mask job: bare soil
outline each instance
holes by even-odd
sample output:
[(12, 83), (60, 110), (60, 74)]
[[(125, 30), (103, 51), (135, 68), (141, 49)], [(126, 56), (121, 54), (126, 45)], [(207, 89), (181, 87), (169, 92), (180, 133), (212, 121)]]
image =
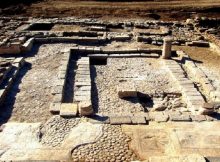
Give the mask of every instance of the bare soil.
[(22, 3), (14, 5), (13, 4), (1, 10), (2, 15), (16, 15), (38, 17), (62, 17), (73, 16), (87, 18), (100, 18), (109, 20), (110, 19), (118, 19), (122, 18), (131, 19), (139, 19), (137, 18), (146, 19), (151, 19), (174, 20), (180, 20), (184, 19), (198, 15), (203, 16), (214, 17), (218, 17), (220, 14), (220, 1), (206, 0), (173, 0), (169, 1), (165, 0), (151, 1), (152, 0), (144, 1), (131, 1), (127, 2), (119, 1), (115, 1), (111, 2), (107, 1), (92, 1), (70, 0), (46, 0), (35, 2), (30, 4)]

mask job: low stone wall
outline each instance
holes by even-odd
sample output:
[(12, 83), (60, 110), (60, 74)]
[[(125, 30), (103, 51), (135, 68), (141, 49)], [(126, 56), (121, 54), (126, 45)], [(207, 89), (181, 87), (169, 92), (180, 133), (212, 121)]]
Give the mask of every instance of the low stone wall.
[(22, 58), (16, 58), (12, 63), (12, 65), (10, 69), (7, 74), (7, 79), (6, 77), (2, 83), (1, 82), (0, 97), (0, 105), (2, 105), (3, 104), (6, 97), (11, 88), (12, 84), (13, 86), (14, 81), (16, 78), (19, 72), (22, 67), (23, 65), (24, 67), (25, 62), (24, 58), (20, 57)]
[(61, 66), (59, 68), (57, 79), (53, 88), (52, 92), (51, 92), (53, 95), (54, 96), (53, 101), (50, 105), (50, 112), (53, 113), (59, 113), (60, 111), (62, 100), (63, 100), (64, 90), (66, 82), (66, 78), (69, 64), (71, 53), (70, 54), (70, 49), (66, 49), (62, 52), (63, 56), (63, 57), (61, 61)]

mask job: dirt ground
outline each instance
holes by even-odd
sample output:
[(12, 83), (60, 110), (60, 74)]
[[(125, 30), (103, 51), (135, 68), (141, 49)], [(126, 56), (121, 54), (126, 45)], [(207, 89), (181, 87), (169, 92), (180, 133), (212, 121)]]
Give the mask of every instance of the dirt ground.
[(112, 2), (106, 1), (98, 1), (64, 0), (43, 0), (45, 1), (40, 1), (29, 4), (25, 4), (13, 5), (6, 7), (0, 10), (0, 14), (5, 15), (16, 15), (38, 17), (66, 17), (71, 16), (91, 18), (114, 19), (121, 19), (119, 18), (128, 19), (151, 19), (174, 20), (180, 20), (196, 16), (196, 15), (212, 17), (217, 17), (220, 15), (219, 11), (220, 5), (220, 1), (206, 0), (174, 0), (167, 2), (167, 0), (150, 1), (140, 1), (120, 2), (116, 1)]

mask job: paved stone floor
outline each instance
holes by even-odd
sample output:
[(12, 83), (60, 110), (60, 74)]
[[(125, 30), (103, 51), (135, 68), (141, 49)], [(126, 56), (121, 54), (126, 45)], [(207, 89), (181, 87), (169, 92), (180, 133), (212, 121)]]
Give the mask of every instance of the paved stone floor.
[(204, 122), (202, 123), (173, 123), (157, 124), (153, 123), (148, 126), (122, 126), (122, 130), (132, 138), (131, 144), (131, 148), (135, 151), (142, 160), (151, 158), (155, 156), (159, 157), (168, 156), (178, 156), (194, 154), (198, 154), (211, 159), (214, 159), (214, 157), (220, 157), (220, 145), (219, 141), (220, 135), (220, 131), (215, 129), (219, 127), (220, 123), (218, 122)]
[(117, 126), (98, 124), (93, 124), (86, 122), (81, 119), (80, 123), (72, 127), (71, 130), (58, 147), (50, 146), (42, 144), (41, 140), (40, 129), (42, 127), (40, 123), (21, 123), (7, 123), (4, 127), (4, 131), (0, 135), (1, 140), (0, 145), (0, 160), (33, 160), (49, 160), (96, 161), (120, 161), (143, 160), (149, 160), (149, 162), (163, 161), (170, 158), (179, 162), (184, 162), (184, 159), (188, 161), (194, 161), (203, 162), (205, 157), (211, 161), (216, 160), (220, 160), (220, 131), (215, 129), (220, 126), (220, 122), (185, 123), (181, 122), (179, 123), (171, 122), (162, 124), (154, 123), (150, 123), (150, 125), (127, 125)]

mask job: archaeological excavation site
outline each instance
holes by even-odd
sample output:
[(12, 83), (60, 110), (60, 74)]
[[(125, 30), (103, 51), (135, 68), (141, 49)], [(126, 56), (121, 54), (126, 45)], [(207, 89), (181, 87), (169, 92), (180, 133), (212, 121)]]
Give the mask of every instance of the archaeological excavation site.
[[(220, 162), (220, 18), (216, 11), (220, 8), (220, 4), (210, 4), (219, 6), (211, 11), (211, 8), (200, 9), (195, 12), (190, 9), (178, 12), (173, 8), (166, 8), (166, 12), (151, 2), (112, 2), (116, 7), (108, 8), (110, 2), (101, 2), (79, 1), (73, 10), (71, 4), (77, 2), (64, 2), (58, 5), (58, 0), (46, 0), (29, 4), (18, 4), (2, 6), (0, 10), (0, 161), (5, 162), (91, 162), (196, 162)], [(146, 3), (156, 6), (157, 12), (141, 10), (146, 7)], [(204, 6), (208, 5), (203, 0), (199, 0)], [(192, 0), (186, 2), (186, 6), (193, 3)], [(122, 4), (129, 9), (123, 11)], [(173, 1), (165, 2), (160, 3), (170, 3), (175, 6)], [(47, 8), (49, 4), (54, 7)], [(117, 18), (117, 13), (122, 15)], [(105, 9), (102, 3), (106, 3)], [(88, 14), (91, 9), (91, 15)]]

